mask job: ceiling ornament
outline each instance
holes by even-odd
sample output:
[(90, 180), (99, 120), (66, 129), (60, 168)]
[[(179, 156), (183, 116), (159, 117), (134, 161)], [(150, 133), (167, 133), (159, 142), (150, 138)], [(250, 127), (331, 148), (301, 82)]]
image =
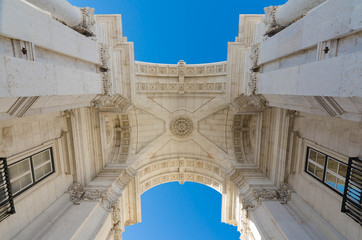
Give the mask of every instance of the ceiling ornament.
[(188, 136), (192, 133), (193, 129), (193, 123), (191, 119), (187, 116), (183, 115), (179, 115), (181, 116), (177, 116), (171, 120), (170, 127), (171, 132), (177, 137), (183, 138)]

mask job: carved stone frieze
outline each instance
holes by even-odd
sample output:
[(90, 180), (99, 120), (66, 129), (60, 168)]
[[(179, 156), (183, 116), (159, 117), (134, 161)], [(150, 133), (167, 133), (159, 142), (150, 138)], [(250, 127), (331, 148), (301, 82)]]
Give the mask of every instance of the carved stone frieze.
[(181, 74), (187, 77), (196, 76), (205, 76), (222, 75), (226, 75), (227, 68), (226, 66), (226, 62), (222, 62), (207, 64), (186, 64), (180, 61), (179, 64), (154, 64), (150, 63), (136, 62), (135, 69), (136, 75), (159, 76), (171, 76), (175, 77)]
[(103, 91), (104, 95), (110, 96), (111, 95), (112, 87), (111, 79), (111, 75), (110, 71), (104, 71), (106, 72), (101, 72), (102, 79)]
[(198, 82), (178, 83), (174, 82), (170, 83), (164, 82), (157, 82), (153, 83), (147, 82), (136, 82), (136, 91), (140, 93), (165, 93), (163, 92), (172, 93), (178, 93), (182, 92), (189, 93), (224, 93), (226, 88), (226, 82), (211, 82)]
[(79, 8), (80, 11), (82, 15), (82, 22), (77, 26), (73, 27), (73, 29), (88, 37), (92, 37), (96, 35), (95, 30), (95, 25), (94, 8), (85, 7), (83, 8)]
[(193, 129), (193, 123), (191, 119), (187, 116), (183, 115), (179, 116), (178, 116), (171, 120), (170, 127), (171, 132), (177, 137), (183, 138), (188, 136), (192, 133)]
[(272, 189), (264, 189), (260, 190), (255, 190), (254, 192), (254, 196), (255, 198), (259, 203), (264, 200), (276, 200), (278, 199), (278, 195), (276, 190)]
[(101, 199), (105, 193), (107, 191), (103, 190), (86, 190), (84, 193), (82, 200), (83, 198), (83, 200), (92, 201), (97, 201)]
[(79, 183), (74, 183), (68, 188), (68, 192), (70, 193), (71, 200), (75, 205), (79, 205), (82, 198), (84, 194), (83, 188), (81, 184)]

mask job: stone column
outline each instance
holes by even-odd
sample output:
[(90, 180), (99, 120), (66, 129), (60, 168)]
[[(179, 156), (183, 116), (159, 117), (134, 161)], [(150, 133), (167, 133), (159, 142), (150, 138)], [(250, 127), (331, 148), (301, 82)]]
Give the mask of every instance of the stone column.
[(94, 9), (90, 8), (79, 8), (72, 5), (65, 0), (26, 0), (29, 2), (43, 10), (49, 12), (54, 18), (81, 33), (87, 36), (94, 36), (95, 34), (94, 23), (95, 25), (94, 16)]
[(265, 35), (271, 36), (278, 32), (295, 21), (300, 18), (304, 15), (310, 10), (314, 8), (327, 0), (290, 0), (283, 5), (279, 6), (271, 6), (264, 9), (265, 13), (265, 17), (264, 22), (267, 26), (267, 30)]

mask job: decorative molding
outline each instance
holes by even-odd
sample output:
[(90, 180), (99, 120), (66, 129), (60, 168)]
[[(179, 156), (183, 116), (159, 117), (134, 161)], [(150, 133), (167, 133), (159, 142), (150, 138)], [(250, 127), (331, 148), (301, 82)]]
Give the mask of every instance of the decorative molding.
[(227, 66), (226, 62), (220, 62), (208, 64), (190, 64), (188, 65), (181, 61), (177, 64), (158, 64), (141, 62), (135, 61), (135, 71), (136, 75), (151, 76), (159, 76), (166, 77), (164, 76), (173, 77), (177, 77), (181, 74), (187, 77), (194, 77), (201, 76), (199, 77), (208, 76), (212, 76), (227, 75)]
[(95, 22), (94, 11), (95, 11), (94, 8), (85, 7), (83, 8), (79, 8), (80, 11), (82, 15), (82, 22), (78, 25), (74, 27), (73, 28), (73, 29), (84, 35), (88, 37), (91, 37), (96, 36)]
[(73, 183), (68, 189), (69, 194), (70, 192), (71, 202), (72, 200), (73, 204), (78, 205), (80, 204), (80, 200), (81, 201), (84, 194), (83, 188), (81, 184), (79, 183)]
[(29, 110), (32, 105), (36, 102), (39, 97), (37, 96), (35, 97), (19, 97), (15, 102), (10, 108), (10, 109), (6, 112), (12, 116), (21, 117)]
[(240, 209), (240, 231), (239, 229), (241, 236), (240, 234), (240, 239), (249, 239), (250, 229), (250, 221), (249, 212), (248, 208), (244, 208), (244, 205), (243, 208)]
[(106, 190), (86, 190), (83, 195), (82, 200), (91, 201), (99, 201), (103, 196), (106, 192)]
[(318, 101), (318, 102), (325, 110), (331, 117), (337, 117), (342, 115), (346, 112), (344, 110), (333, 97), (328, 97), (318, 96), (313, 97)]
[(119, 177), (118, 177), (112, 185), (103, 196), (101, 200), (100, 201), (101, 206), (106, 210), (108, 211), (112, 211), (113, 207), (114, 207), (122, 194), (124, 190), (134, 177), (129, 174), (127, 170), (123, 170)]
[(276, 190), (274, 189), (263, 189), (259, 190), (254, 190), (254, 197), (259, 204), (260, 204), (261, 201), (268, 200), (277, 200), (278, 198), (278, 194)]
[(115, 108), (117, 109), (117, 112), (122, 113), (123, 111), (123, 113), (127, 112), (129, 108), (131, 105), (131, 103), (129, 99), (121, 96), (122, 95), (116, 94), (115, 95), (109, 96), (103, 95), (99, 95), (93, 99), (91, 104), (93, 108), (101, 109), (105, 109), (109, 110)]
[(276, 20), (276, 16), (277, 12), (281, 6), (270, 6), (265, 8), (264, 9), (265, 15), (264, 22), (265, 26), (266, 24), (266, 31), (264, 34), (264, 36), (266, 36), (270, 37), (282, 30), (285, 28), (277, 24)]
[(113, 239), (116, 240), (122, 240), (122, 236), (121, 235), (123, 231), (122, 232), (121, 225), (121, 210), (119, 206), (120, 205), (119, 200), (112, 208), (112, 214), (111, 212), (112, 218), (112, 227), (111, 231), (113, 231)]
[(35, 57), (34, 44), (31, 42), (24, 41), (15, 39), (11, 39), (13, 51), (13, 55), (14, 57), (28, 60), (33, 61), (35, 60)]
[(224, 93), (226, 88), (226, 82), (190, 82), (186, 83), (172, 82), (156, 82), (152, 83), (148, 82), (144, 82), (138, 81), (140, 82), (136, 82), (136, 91), (139, 93)]
[(179, 115), (172, 119), (170, 123), (170, 129), (174, 136), (175, 135), (176, 137), (183, 138), (189, 136), (193, 131), (193, 123), (191, 119), (188, 116), (184, 115)]
[(253, 95), (249, 96), (241, 95), (234, 99), (233, 106), (235, 110), (236, 113), (257, 113), (263, 111), (267, 106), (267, 102), (262, 95)]
[(148, 165), (144, 167), (139, 170), (138, 176), (140, 187), (140, 194), (160, 184), (169, 182), (178, 181), (182, 184), (187, 181), (200, 183), (211, 187), (220, 192), (222, 191), (223, 183), (226, 175), (223, 170), (219, 167), (215, 165), (205, 161), (201, 160), (194, 160), (182, 158), (176, 159), (165, 160), (153, 163)]
[(99, 66), (101, 71), (107, 71), (111, 69), (110, 57), (110, 48), (109, 44), (105, 43), (98, 43), (99, 45), (100, 60), (101, 60), (100, 66)]

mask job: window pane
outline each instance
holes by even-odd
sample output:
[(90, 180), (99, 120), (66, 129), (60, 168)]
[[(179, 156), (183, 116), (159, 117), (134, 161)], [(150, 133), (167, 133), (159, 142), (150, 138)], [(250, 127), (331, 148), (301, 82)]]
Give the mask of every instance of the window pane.
[(14, 166), (9, 167), (9, 175), (10, 179), (15, 178), (20, 174), (18, 174), (17, 165), (12, 165)]
[(29, 174), (31, 173), (27, 174), (19, 179), (20, 181), (20, 185), (22, 189), (26, 187), (32, 183), (31, 174)]
[(19, 191), (20, 189), (20, 183), (19, 179), (11, 183), (11, 189), (13, 194)]
[(52, 171), (51, 165), (50, 161), (48, 164), (44, 165), (44, 175), (46, 175)]
[(330, 158), (328, 158), (328, 169), (336, 173), (337, 173), (338, 163), (338, 162)]
[(317, 154), (316, 151), (312, 150), (313, 149), (310, 149), (310, 153), (309, 158), (312, 160), (316, 161), (317, 157), (316, 158)]
[(33, 163), (35, 168), (42, 164), (42, 163), (47, 161), (50, 160), (50, 152), (51, 151), (47, 150), (43, 152), (35, 155), (32, 157)]
[(316, 170), (315, 174), (319, 179), (323, 180), (323, 175), (324, 169), (320, 168), (316, 166)]
[(341, 191), (339, 192), (344, 193), (344, 191), (345, 181), (341, 180), (342, 179), (337, 179), (337, 187), (336, 187), (338, 191)]
[(310, 162), (308, 164), (308, 172), (312, 173), (313, 174), (314, 174), (315, 166), (315, 165)]
[(347, 165), (346, 165), (342, 163), (340, 163), (338, 174), (344, 177), (345, 178), (347, 174)]
[(331, 174), (327, 172), (325, 182), (334, 188), (336, 187), (336, 177)]
[(36, 181), (40, 179), (40, 178), (44, 176), (44, 170), (43, 172), (44, 167), (41, 167), (36, 170), (35, 171), (35, 179)]
[(21, 175), (29, 171), (30, 171), (30, 163), (29, 159), (27, 159), (23, 161), (18, 164), (16, 165), (18, 165), (18, 169), (19, 175)]
[(317, 156), (317, 161), (320, 165), (324, 166), (325, 164), (325, 155), (318, 153)]

